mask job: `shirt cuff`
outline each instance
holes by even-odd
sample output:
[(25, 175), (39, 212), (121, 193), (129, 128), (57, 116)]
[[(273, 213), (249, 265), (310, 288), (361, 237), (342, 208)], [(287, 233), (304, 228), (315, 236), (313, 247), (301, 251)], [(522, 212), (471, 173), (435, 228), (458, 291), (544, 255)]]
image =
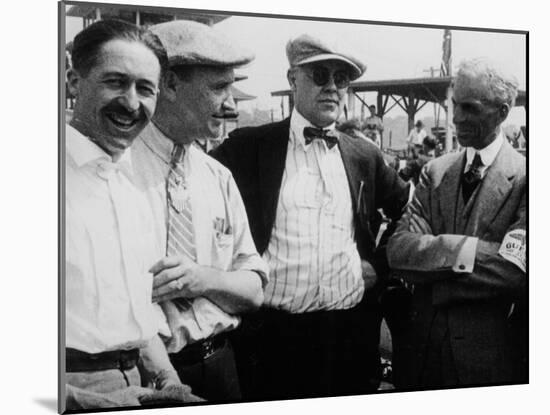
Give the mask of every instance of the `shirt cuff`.
[(259, 276), (262, 282), (262, 288), (265, 288), (269, 281), (269, 271), (268, 266), (266, 261), (256, 253), (256, 254), (246, 256), (244, 255), (237, 258), (233, 264), (232, 271), (242, 270), (246, 270), (256, 272)]
[(465, 242), (461, 247), (452, 270), (457, 273), (471, 273), (473, 270), (475, 261), (478, 239), (477, 237), (467, 237)]

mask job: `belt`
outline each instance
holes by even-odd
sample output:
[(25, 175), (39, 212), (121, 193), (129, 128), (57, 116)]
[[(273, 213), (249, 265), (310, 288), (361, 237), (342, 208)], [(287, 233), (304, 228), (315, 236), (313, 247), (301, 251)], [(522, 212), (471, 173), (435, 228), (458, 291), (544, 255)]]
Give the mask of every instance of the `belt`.
[(66, 348), (66, 372), (83, 372), (100, 371), (113, 369), (128, 370), (133, 369), (137, 364), (139, 357), (139, 349), (123, 350), (111, 351), (100, 353), (92, 354), (70, 348)]
[(187, 345), (178, 352), (176, 353), (170, 354), (170, 358), (174, 366), (181, 365), (191, 365), (203, 362), (219, 350), (225, 347), (227, 341), (226, 334), (221, 333), (212, 337)]

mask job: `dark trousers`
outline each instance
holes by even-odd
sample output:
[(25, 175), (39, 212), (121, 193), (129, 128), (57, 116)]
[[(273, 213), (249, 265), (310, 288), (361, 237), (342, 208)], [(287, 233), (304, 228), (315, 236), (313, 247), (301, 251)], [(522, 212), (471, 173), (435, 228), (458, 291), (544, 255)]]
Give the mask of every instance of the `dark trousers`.
[(432, 328), (426, 352), (426, 360), (420, 376), (420, 386), (423, 388), (433, 388), (450, 387), (459, 385), (459, 381), (454, 361), (450, 340), (450, 336), (447, 319), (447, 312), (441, 311), (436, 314), (432, 324)]
[(361, 304), (349, 310), (335, 311), (324, 311), (296, 314), (265, 308), (247, 319), (239, 334), (235, 345), (244, 400), (288, 399), (347, 395), (367, 393), (377, 390), (381, 375), (379, 344), (381, 314), (378, 308)]
[(220, 402), (241, 401), (241, 394), (233, 350), (229, 340), (225, 340), (223, 346), (218, 349), (211, 355), (204, 359), (201, 359), (195, 362), (189, 362), (183, 359), (185, 352), (181, 354), (171, 354), (170, 359), (179, 376), (181, 381), (191, 387), (193, 394), (203, 398), (210, 402)]

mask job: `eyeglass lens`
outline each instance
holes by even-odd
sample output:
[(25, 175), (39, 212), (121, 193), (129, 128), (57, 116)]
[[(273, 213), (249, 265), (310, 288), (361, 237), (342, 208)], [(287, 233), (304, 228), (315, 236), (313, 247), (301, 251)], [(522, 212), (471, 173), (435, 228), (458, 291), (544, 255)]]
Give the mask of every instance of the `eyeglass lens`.
[[(312, 71), (312, 79), (317, 86), (324, 86), (329, 82), (331, 74), (329, 69), (325, 67), (315, 67)], [(349, 86), (350, 81), (348, 73), (345, 71), (336, 71), (333, 75), (334, 82), (336, 87), (340, 89)]]

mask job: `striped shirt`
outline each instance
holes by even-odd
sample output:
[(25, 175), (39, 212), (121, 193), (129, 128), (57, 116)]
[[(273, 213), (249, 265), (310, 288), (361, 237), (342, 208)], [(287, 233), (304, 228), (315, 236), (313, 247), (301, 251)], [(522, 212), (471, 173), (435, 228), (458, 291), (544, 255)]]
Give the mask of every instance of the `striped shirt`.
[(265, 289), (265, 305), (295, 313), (323, 310), (347, 309), (356, 305), (362, 298), (364, 287), (361, 271), (361, 262), (354, 239), (353, 216), (349, 185), (338, 146), (328, 149), (324, 140), (315, 140), (307, 146), (303, 135), (303, 128), (312, 125), (294, 109), (291, 118), (289, 142), (274, 226), (264, 258), (268, 262), (270, 270), (269, 282)]
[[(249, 270), (257, 272), (262, 279), (264, 285), (267, 281), (267, 266), (257, 252), (250, 234), (245, 208), (231, 173), (219, 163), (192, 144), (187, 147), (183, 165), (191, 202), (196, 254), (196, 263), (223, 271)], [(168, 213), (166, 189), (166, 180), (169, 174), (171, 154), (175, 144), (150, 122), (133, 144), (131, 150), (132, 161), (136, 168), (136, 185), (143, 191), (152, 210), (154, 221), (154, 238), (158, 249), (153, 253), (157, 261), (166, 255)], [(187, 345), (236, 328), (240, 323), (240, 317), (229, 314), (205, 297), (196, 297), (191, 301), (191, 307), (187, 308), (181, 307), (173, 301), (165, 301), (162, 306), (173, 334), (167, 342), (167, 348), (170, 353), (178, 352)]]

